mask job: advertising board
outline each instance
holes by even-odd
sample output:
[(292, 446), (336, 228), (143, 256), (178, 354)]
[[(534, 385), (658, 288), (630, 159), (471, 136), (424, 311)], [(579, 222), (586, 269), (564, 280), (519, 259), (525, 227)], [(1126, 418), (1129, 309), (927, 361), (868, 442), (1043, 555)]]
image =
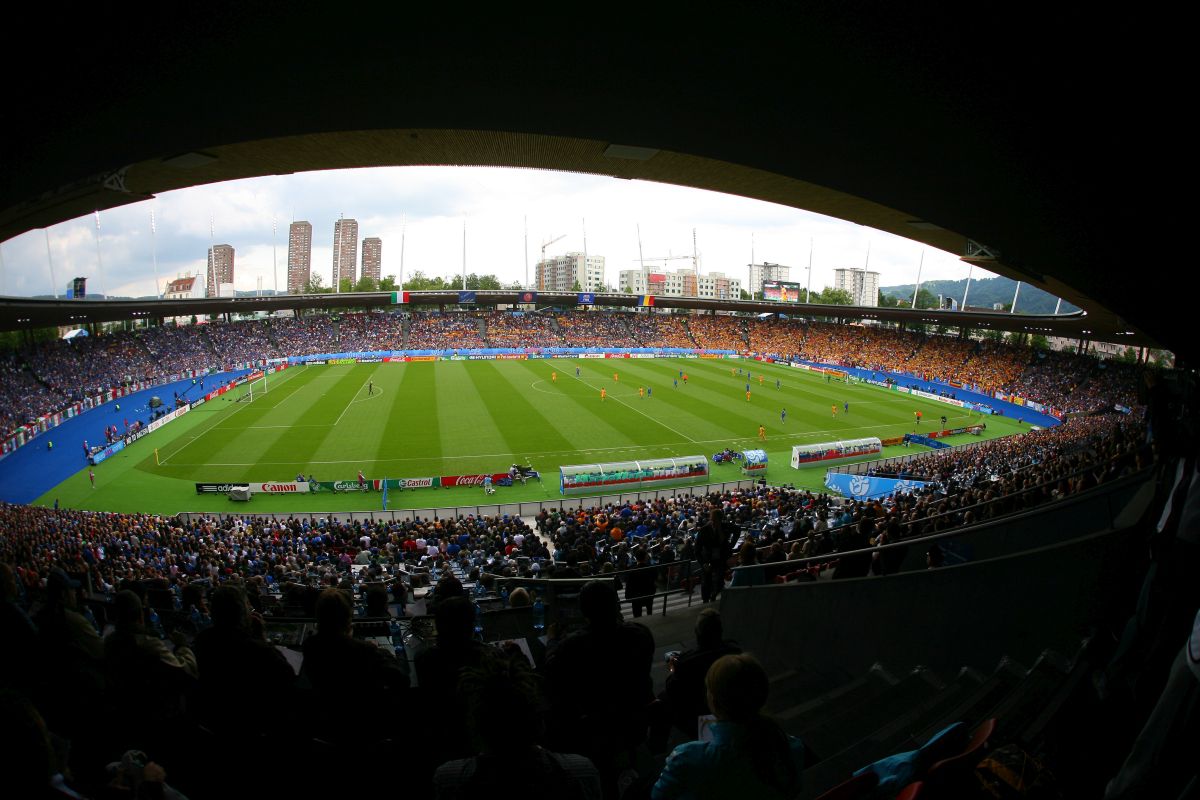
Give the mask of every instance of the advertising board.
[(249, 486), (251, 493), (283, 494), (306, 493), (310, 492), (310, 485), (306, 482), (261, 482), (259, 483), (251, 483)]
[(249, 490), (249, 484), (245, 483), (201, 483), (197, 482), (195, 486), (197, 494), (211, 493), (224, 494), (234, 490)]

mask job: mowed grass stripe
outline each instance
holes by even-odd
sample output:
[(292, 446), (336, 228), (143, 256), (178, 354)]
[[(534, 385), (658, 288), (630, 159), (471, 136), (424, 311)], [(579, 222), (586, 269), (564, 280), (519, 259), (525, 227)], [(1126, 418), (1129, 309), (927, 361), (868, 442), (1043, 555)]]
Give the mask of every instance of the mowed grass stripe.
[[(568, 409), (552, 395), (538, 394), (538, 403), (531, 402), (531, 389), (525, 379), (531, 373), (526, 369), (501, 369), (496, 362), (476, 362), (468, 365), (466, 371), (478, 395), (483, 398), (493, 398), (493, 402), (485, 406), (488, 420), (492, 423), (497, 437), (517, 459), (522, 453), (546, 451), (579, 449), (579, 445), (560, 433), (556, 424), (538, 409), (554, 407), (553, 416), (561, 421), (569, 420)], [(483, 452), (503, 452), (502, 448)]]
[[(654, 417), (650, 411), (643, 411), (639, 406), (644, 402), (638, 396), (636, 383), (612, 381), (610, 375), (618, 369), (606, 370), (602, 367), (597, 368), (584, 361), (582, 367), (582, 375), (577, 380), (590, 387), (595, 391), (594, 400), (597, 414), (611, 425), (624, 433), (629, 443), (643, 446), (657, 444), (689, 444), (697, 438), (668, 421)], [(603, 387), (609, 395), (605, 401), (600, 401), (600, 391)]]
[[(288, 430), (268, 431), (277, 434), (267, 448), (261, 452), (258, 460), (280, 465), (303, 467), (325, 455), (324, 442), (338, 437), (334, 423), (359, 391), (373, 365), (343, 367), (336, 365), (323, 367), (329, 370), (338, 370), (338, 377), (320, 393), (298, 397), (288, 405), (302, 406), (296, 425), (313, 426), (300, 429), (299, 433)], [(214, 460), (230, 463), (246, 461), (245, 453), (236, 443)], [(261, 478), (265, 480), (283, 477), (291, 477), (272, 468), (272, 474)], [(360, 450), (357, 457), (364, 457)]]
[[(441, 426), (438, 409), (440, 391), (439, 382), (444, 376), (435, 368), (441, 365), (435, 362), (416, 362), (407, 364), (404, 369), (410, 374), (405, 375), (403, 399), (408, 423), (404, 433), (405, 445), (404, 450), (410, 456), (423, 456), (429, 458), (429, 474), (440, 474), (443, 456)], [(422, 476), (422, 471), (411, 475), (403, 475), (397, 477), (411, 477)], [(411, 466), (405, 463), (406, 470)]]
[(433, 475), (440, 466), (440, 458), (430, 457), (426, 462), (388, 462), (387, 458), (400, 458), (417, 455), (422, 452), (413, 447), (413, 433), (425, 427), (425, 422), (416, 416), (411, 396), (420, 391), (418, 387), (420, 368), (430, 366), (424, 363), (388, 363), (386, 369), (379, 373), (381, 381), (390, 391), (390, 397), (384, 397), (385, 405), (378, 420), (380, 427), (377, 456), (380, 460), (377, 470), (381, 478), (424, 477)]
[[(446, 391), (439, 408), (442, 436), (442, 446), (438, 453), (505, 453), (510, 450), (509, 437), (503, 432), (506, 426), (520, 424), (520, 419), (511, 404), (512, 398), (504, 391), (486, 362), (459, 361), (430, 365), (437, 373), (439, 386)], [(468, 469), (476, 462), (466, 461), (455, 466)]]
[[(674, 387), (679, 371), (673, 364), (655, 364), (651, 359), (628, 361), (621, 378), (622, 383), (628, 380), (639, 403), (638, 408), (663, 419), (672, 427), (688, 433), (691, 438), (699, 441), (741, 437), (754, 434), (763, 412), (756, 407), (747, 408), (744, 397), (702, 390), (700, 383), (692, 379), (694, 372), (688, 371), (689, 383)], [(635, 389), (639, 386), (649, 386), (655, 390), (644, 400), (638, 397)]]
[[(569, 443), (561, 448), (562, 452), (603, 448), (617, 448), (640, 445), (636, 439), (630, 439), (626, 431), (613, 425), (602, 409), (598, 390), (587, 383), (574, 379), (575, 364), (554, 360), (533, 360), (521, 362), (522, 370), (505, 370), (500, 373), (507, 377), (514, 390), (523, 390), (534, 404), (544, 411), (547, 426), (553, 429)], [(554, 452), (556, 448), (544, 448), (534, 452)], [(552, 372), (558, 372), (557, 383), (552, 378)]]
[[(185, 440), (172, 442), (172, 446), (160, 454), (164, 469), (169, 469), (169, 474), (178, 474), (187, 477), (192, 475), (188, 467), (171, 468), (170, 461), (178, 459), (184, 463), (205, 463), (219, 459), (212, 458), (214, 453), (239, 435), (239, 429), (229, 431), (223, 430), (226, 424), (240, 423), (238, 417), (251, 414), (251, 419), (255, 419), (252, 410), (261, 417), (277, 404), (303, 390), (311, 379), (303, 370), (285, 370), (276, 382), (275, 389), (264, 394), (245, 404), (224, 401), (229, 394), (209, 401), (188, 414), (203, 413), (212, 414), (212, 419)], [(244, 395), (248, 389), (244, 387), (232, 395), (236, 397)]]

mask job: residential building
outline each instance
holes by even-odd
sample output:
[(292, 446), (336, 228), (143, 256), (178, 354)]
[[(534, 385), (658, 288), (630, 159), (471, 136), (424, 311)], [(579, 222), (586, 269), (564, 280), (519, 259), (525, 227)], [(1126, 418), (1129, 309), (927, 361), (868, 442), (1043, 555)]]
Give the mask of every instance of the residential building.
[(193, 276), (182, 276), (168, 282), (162, 298), (166, 300), (192, 299), (205, 297), (204, 282), (198, 274)]
[(336, 221), (334, 228), (332, 284), (335, 290), (339, 290), (341, 279), (348, 278), (352, 285), (356, 280), (356, 268), (358, 244), (358, 224), (356, 220), (343, 218)]
[[(218, 244), (209, 248), (208, 253), (207, 274), (205, 297), (216, 297), (227, 296), (221, 293), (221, 286), (225, 284), (232, 286), (234, 282), (234, 266), (235, 252), (233, 247), (228, 244)], [(231, 291), (229, 296), (233, 296)]]
[(790, 282), (790, 267), (769, 262), (759, 264), (753, 263), (749, 264), (749, 291), (756, 294), (761, 294), (764, 282)]
[(288, 294), (301, 294), (311, 278), (312, 224), (306, 221), (297, 221), (291, 223), (289, 230), (287, 288)]
[(539, 291), (556, 292), (571, 292), (578, 285), (578, 291), (597, 292), (604, 290), (604, 280), (605, 260), (604, 256), (587, 255), (586, 262), (582, 252), (572, 252), (559, 256), (545, 259), (536, 265), (536, 286)]
[(843, 290), (849, 293), (853, 305), (874, 307), (878, 306), (879, 285), (879, 272), (869, 271), (864, 268), (836, 268), (834, 272), (834, 288)]
[(677, 296), (698, 297), (714, 299), (740, 299), (741, 283), (738, 278), (731, 278), (720, 272), (701, 274), (698, 278), (693, 270), (685, 268), (669, 272), (651, 272), (645, 273), (641, 270), (622, 270), (619, 274), (618, 291), (636, 294), (649, 294), (661, 296)]
[(377, 237), (363, 238), (362, 249), (361, 277), (370, 277), (378, 284), (381, 276), (381, 257), (382, 239)]

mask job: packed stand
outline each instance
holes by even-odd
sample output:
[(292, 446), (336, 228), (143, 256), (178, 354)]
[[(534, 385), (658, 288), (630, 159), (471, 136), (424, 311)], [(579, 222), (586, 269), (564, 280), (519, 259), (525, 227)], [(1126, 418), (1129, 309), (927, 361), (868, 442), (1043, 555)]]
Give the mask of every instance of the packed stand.
[(32, 422), (42, 415), (63, 408), (68, 402), (65, 396), (48, 388), (37, 380), (30, 372), (20, 366), (16, 355), (11, 353), (0, 353), (0, 433), (6, 436), (19, 427)]
[(802, 321), (793, 319), (785, 319), (774, 317), (763, 320), (749, 320), (748, 327), (749, 349), (753, 352), (783, 358), (799, 357), (807, 329)]
[(696, 346), (687, 329), (686, 317), (682, 315), (651, 313), (636, 313), (627, 320), (631, 334), (641, 347), (692, 348)]
[(432, 312), (427, 314), (414, 315), (410, 321), (405, 346), (409, 350), (476, 349), (483, 349), (489, 346), (479, 335), (479, 327), (482, 316), (477, 314), (463, 312), (441, 313)]
[(271, 338), (267, 324), (262, 320), (251, 320), (236, 323), (207, 325), (205, 330), (223, 366), (227, 367), (235, 364), (246, 363), (256, 363), (269, 358), (277, 358), (287, 355), (280, 351)]
[(204, 333), (204, 326), (170, 327), (163, 326), (139, 331), (139, 338), (158, 364), (169, 367), (172, 372), (191, 370), (197, 373), (203, 373), (217, 361)]
[(985, 341), (975, 343), (968, 361), (960, 368), (957, 376), (951, 375), (948, 380), (974, 387), (988, 394), (994, 393), (1018, 377), (1029, 363), (1030, 353), (1029, 348)]
[[(483, 772), (495, 780), (520, 765), (522, 786), (555, 787), (548, 796), (566, 796), (564, 775), (596, 796), (616, 789), (622, 752), (645, 742), (650, 752), (664, 752), (665, 741), (656, 739), (650, 673), (656, 643), (647, 628), (619, 620), (619, 587), (633, 604), (657, 591), (692, 586), (697, 561), (702, 600), (716, 600), (736, 559), (731, 586), (815, 578), (809, 564), (817, 558), (836, 579), (889, 573), (897, 551), (878, 547), (1031, 507), (1095, 486), (1145, 465), (1144, 428), (1135, 417), (1109, 415), (1074, 420), (1059, 428), (920, 459), (907, 468), (937, 481), (938, 488), (866, 502), (839, 503), (826, 495), (765, 485), (724, 493), (637, 501), (539, 513), (532, 527), (518, 517), (494, 515), (392, 521), (169, 517), (0, 505), (0, 569), (6, 641), (23, 657), (4, 661), (0, 679), (32, 721), (69, 740), (69, 776), (80, 789), (108, 783), (102, 764), (121, 760), (121, 751), (152, 750), (181, 788), (212, 787), (215, 754), (253, 746), (264, 758), (323, 757), (364, 752), (399, 760), (412, 753), (410, 741), (390, 743), (399, 714), (423, 719), (422, 759), (404, 761), (409, 788), (454, 792)], [(458, 577), (495, 589), (533, 578), (594, 579), (579, 592), (579, 628), (567, 636), (552, 625), (529, 655), (479, 642), (477, 614)], [(403, 613), (411, 581), (426, 568), (436, 583), (426, 601), (438, 635), (412, 659), (419, 688), (412, 690), (407, 660), (350, 634), (356, 606), (373, 607), (372, 586), (387, 585)], [(291, 666), (266, 637), (266, 621), (290, 608), (317, 623)], [(755, 666), (697, 625), (697, 644), (715, 651), (706, 668), (720, 726), (730, 719), (712, 669)], [(689, 780), (688, 753), (702, 746), (684, 744), (641, 787), (664, 792)], [(263, 789), (308, 788), (321, 776), (257, 770)], [(343, 704), (348, 686), (371, 701), (374, 712), (347, 728)], [(269, 685), (277, 705), (269, 716), (255, 713), (239, 688)], [(670, 712), (680, 686), (669, 681), (661, 700)], [(691, 651), (677, 659), (675, 678), (685, 675)], [(801, 766), (802, 745), (791, 739), (787, 745)], [(356, 786), (395, 780), (387, 771)], [(485, 751), (478, 755), (468, 734), (474, 732)], [(798, 789), (799, 765), (786, 785)]]
[(299, 356), (320, 354), (332, 352), (336, 338), (336, 331), (331, 316), (324, 314), (315, 314), (300, 317), (276, 318), (271, 321), (271, 334), (284, 354), (288, 356)]
[(491, 347), (500, 348), (550, 348), (563, 346), (562, 338), (556, 329), (553, 317), (539, 314), (506, 312), (497, 311), (489, 314), (486, 318), (486, 337)]
[(1016, 380), (1004, 385), (1005, 392), (1023, 397), (1068, 413), (1086, 413), (1100, 409), (1111, 409), (1118, 404), (1130, 406), (1138, 395), (1137, 366), (1111, 361), (1100, 361), (1090, 356), (1038, 350), (1033, 361)]
[(342, 315), (337, 325), (337, 352), (358, 352), (403, 350), (403, 317), (396, 314), (374, 312)]
[(811, 323), (807, 327), (803, 348), (804, 357), (811, 360), (844, 366), (855, 366), (871, 369), (899, 371), (918, 345), (918, 339), (913, 334), (890, 329), (864, 326), (840, 325), (829, 323)]
[(609, 348), (635, 348), (643, 346), (630, 334), (628, 321), (634, 319), (636, 315), (625, 312), (605, 311), (581, 311), (561, 312), (556, 315), (559, 331), (563, 338), (563, 346), (570, 347)]
[(145, 348), (128, 331), (97, 337), (79, 337), (72, 339), (41, 343), (26, 353), (30, 368), (45, 384), (75, 400), (135, 381), (151, 380), (169, 373), (169, 365), (159, 365)]
[(730, 350), (740, 353), (747, 349), (745, 318), (723, 315), (715, 315), (699, 314), (688, 317), (688, 328), (698, 347), (710, 350)]

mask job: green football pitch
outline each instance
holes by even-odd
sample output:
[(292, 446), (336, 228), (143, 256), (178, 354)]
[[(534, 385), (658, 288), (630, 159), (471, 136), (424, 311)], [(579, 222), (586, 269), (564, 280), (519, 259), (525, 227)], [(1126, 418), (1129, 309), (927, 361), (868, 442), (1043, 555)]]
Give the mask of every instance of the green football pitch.
[[(754, 361), (693, 359), (541, 359), (518, 361), (453, 361), (298, 366), (253, 384), (253, 401), (235, 402), (248, 386), (205, 404), (137, 442), (95, 468), (97, 487), (90, 488), (85, 469), (43, 495), (37, 503), (49, 505), (57, 498), (67, 507), (162, 513), (188, 511), (290, 512), (369, 510), (381, 508), (381, 498), (375, 493), (256, 494), (249, 505), (233, 505), (222, 495), (196, 495), (195, 482), (287, 482), (302, 473), (323, 481), (353, 480), (361, 469), (368, 478), (402, 478), (504, 472), (512, 462), (529, 463), (542, 473), (543, 482), (502, 488), (485, 501), (481, 487), (389, 491), (389, 508), (424, 508), (557, 498), (559, 465), (698, 455), (709, 457), (712, 483), (741, 478), (737, 464), (711, 465), (711, 455), (725, 448), (768, 450), (768, 481), (821, 489), (826, 468), (791, 469), (791, 445), (872, 436), (891, 438), (914, 430), (914, 410), (923, 411), (922, 431), (934, 430), (942, 413), (952, 428), (977, 419), (962, 409), (864, 384), (828, 383), (823, 375)], [(988, 416), (986, 436), (1001, 436), (1028, 429), (1007, 418)], [(884, 455), (911, 454), (914, 450), (894, 446)], [(964, 435), (948, 440), (951, 445), (975, 439)], [(759, 425), (766, 426), (766, 443), (758, 440)], [(747, 400), (745, 370), (753, 372)]]

